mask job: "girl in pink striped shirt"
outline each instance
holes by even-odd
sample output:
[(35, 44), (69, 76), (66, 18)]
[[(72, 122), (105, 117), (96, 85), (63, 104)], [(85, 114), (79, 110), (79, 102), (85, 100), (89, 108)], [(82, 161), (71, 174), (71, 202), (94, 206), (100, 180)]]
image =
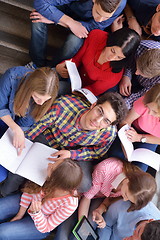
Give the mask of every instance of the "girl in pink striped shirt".
[[(82, 173), (81, 169), (77, 163), (69, 158), (64, 161), (59, 161), (53, 164), (49, 163), (48, 170), (48, 178), (42, 187), (41, 187), (34, 183), (28, 181), (24, 187), (22, 196), (19, 194), (11, 195), (0, 199), (0, 239), (17, 239), (15, 240), (30, 239), (32, 240), (37, 239), (44, 239), (49, 233), (70, 216), (76, 209), (78, 205), (78, 198), (76, 189), (79, 185), (81, 181), (82, 177)], [(10, 222), (6, 222), (4, 221), (10, 220)]]

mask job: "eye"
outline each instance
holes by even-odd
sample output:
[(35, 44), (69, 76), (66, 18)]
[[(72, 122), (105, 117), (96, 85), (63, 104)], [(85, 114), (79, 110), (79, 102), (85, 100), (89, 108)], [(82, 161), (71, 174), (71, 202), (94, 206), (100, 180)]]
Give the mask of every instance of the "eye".
[(114, 53), (115, 53), (115, 49), (113, 48), (111, 48), (111, 52)]
[(99, 107), (97, 110), (99, 114), (99, 115), (103, 115), (102, 111)]

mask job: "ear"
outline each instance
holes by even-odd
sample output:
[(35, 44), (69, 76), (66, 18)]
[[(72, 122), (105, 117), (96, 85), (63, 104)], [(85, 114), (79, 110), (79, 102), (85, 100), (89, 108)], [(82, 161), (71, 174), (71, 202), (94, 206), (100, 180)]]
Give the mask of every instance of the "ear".
[(160, 10), (160, 4), (158, 4), (156, 8), (156, 12), (159, 12)]
[(97, 103), (96, 102), (94, 103), (90, 106), (90, 110), (94, 108), (95, 107)]

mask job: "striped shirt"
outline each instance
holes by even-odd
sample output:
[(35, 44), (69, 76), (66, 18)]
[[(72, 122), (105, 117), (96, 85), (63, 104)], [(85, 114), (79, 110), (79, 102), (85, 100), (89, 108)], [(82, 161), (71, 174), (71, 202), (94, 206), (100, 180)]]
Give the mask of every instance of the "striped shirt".
[(114, 187), (113, 188), (113, 183), (117, 176), (122, 173), (123, 165), (123, 163), (119, 160), (115, 158), (108, 158), (99, 163), (96, 167), (92, 174), (92, 186), (88, 192), (84, 193), (84, 195), (87, 199), (91, 199), (95, 197), (116, 197), (121, 196), (121, 192), (119, 191), (114, 193), (112, 191)]
[[(43, 233), (52, 231), (54, 229), (60, 224), (64, 221), (70, 216), (71, 216), (78, 206), (78, 199), (77, 197), (73, 197), (70, 195), (60, 197), (56, 198), (52, 198), (48, 200), (47, 200), (43, 203), (40, 211), (36, 213), (31, 213), (29, 209), (28, 212), (29, 214), (33, 220), (36, 227), (39, 231)], [(25, 208), (27, 209), (30, 205), (33, 199), (37, 201), (41, 201), (44, 196), (43, 192), (41, 191), (40, 193), (34, 194), (23, 193), (21, 199), (20, 205)]]
[[(148, 79), (150, 78), (146, 78), (139, 75), (137, 75), (133, 77), (135, 77), (137, 82), (140, 84), (141, 88), (142, 89), (137, 92), (133, 93), (128, 97), (125, 98), (125, 101), (129, 109), (131, 109), (133, 105), (133, 102), (143, 95), (147, 91), (153, 86), (157, 83), (160, 83), (160, 76), (158, 76)], [(135, 57), (136, 59), (146, 51), (146, 50), (151, 49), (156, 49), (156, 48), (160, 49), (160, 42), (151, 40), (142, 40), (138, 48), (137, 49)], [(135, 73), (136, 69), (136, 60), (134, 61), (130, 67), (131, 68), (126, 69), (124, 75), (130, 77), (128, 78), (132, 79), (132, 75)]]
[(26, 132), (26, 137), (32, 140), (41, 133), (43, 132), (50, 146), (59, 150), (64, 149), (69, 150), (71, 154), (71, 158), (77, 160), (90, 160), (97, 159), (105, 154), (109, 148), (115, 137), (117, 131), (116, 126), (111, 125), (107, 129), (95, 130), (94, 131), (82, 130), (79, 125), (80, 118), (85, 112), (89, 110), (90, 104), (86, 102), (79, 97), (72, 95), (66, 95), (56, 100), (46, 115), (38, 122), (31, 127), (29, 131)]

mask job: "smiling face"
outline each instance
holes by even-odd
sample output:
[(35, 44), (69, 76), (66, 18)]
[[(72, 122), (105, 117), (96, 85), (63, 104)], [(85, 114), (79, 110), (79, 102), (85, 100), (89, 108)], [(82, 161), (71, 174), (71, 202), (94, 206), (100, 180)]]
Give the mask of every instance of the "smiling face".
[(122, 182), (121, 185), (121, 194), (123, 198), (124, 201), (128, 201), (128, 200), (132, 202), (133, 203), (137, 202), (135, 200), (135, 199), (134, 195), (130, 192), (128, 186), (129, 181), (126, 177)]
[(82, 116), (80, 120), (80, 125), (82, 129), (91, 131), (96, 130), (98, 130), (109, 127), (116, 119), (116, 115), (111, 105), (108, 101), (107, 101), (102, 104), (97, 105), (95, 104), (92, 105), (88, 111), (84, 114)]
[(153, 16), (151, 20), (151, 33), (155, 36), (159, 36), (160, 34), (160, 4), (159, 4), (156, 9), (156, 12)]
[(103, 11), (100, 5), (101, 4), (98, 4), (94, 3), (92, 10), (92, 15), (94, 19), (96, 22), (100, 22), (105, 21), (111, 17), (115, 11), (114, 11), (111, 13), (110, 13)]
[(109, 47), (105, 47), (102, 54), (103, 54), (104, 62), (111, 61), (119, 61), (125, 58), (124, 54), (123, 53), (121, 48), (117, 46), (113, 46)]
[(43, 103), (52, 98), (51, 97), (51, 96), (47, 94), (45, 95), (41, 95), (36, 92), (33, 92), (32, 95), (32, 97), (34, 101), (37, 105), (43, 105)]

